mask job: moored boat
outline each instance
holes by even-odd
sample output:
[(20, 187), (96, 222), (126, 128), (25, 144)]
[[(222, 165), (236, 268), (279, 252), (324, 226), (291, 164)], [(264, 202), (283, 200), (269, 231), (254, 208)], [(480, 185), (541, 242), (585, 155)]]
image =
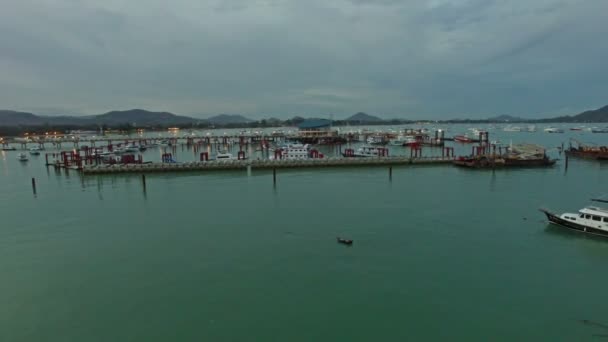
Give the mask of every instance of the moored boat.
[(545, 167), (555, 165), (556, 159), (549, 158), (546, 154), (544, 148), (536, 145), (513, 145), (506, 153), (500, 154), (486, 154), (463, 157), (456, 158), (453, 162), (454, 165), (464, 167), (481, 169), (486, 168), (519, 167)]
[(457, 142), (464, 143), (472, 143), (480, 141), (477, 139), (472, 138), (465, 134), (466, 135), (457, 135), (453, 137), (453, 140)]
[(28, 158), (26, 154), (24, 153), (19, 153), (17, 157), (18, 160), (22, 162), (24, 162), (28, 161)]
[(569, 148), (564, 151), (566, 156), (579, 158), (599, 160), (608, 160), (608, 146), (597, 146), (588, 144), (584, 144), (579, 141), (575, 139), (571, 139)]
[(371, 146), (362, 146), (355, 151), (351, 149), (347, 149), (342, 155), (345, 157), (388, 157), (388, 149), (383, 147)]

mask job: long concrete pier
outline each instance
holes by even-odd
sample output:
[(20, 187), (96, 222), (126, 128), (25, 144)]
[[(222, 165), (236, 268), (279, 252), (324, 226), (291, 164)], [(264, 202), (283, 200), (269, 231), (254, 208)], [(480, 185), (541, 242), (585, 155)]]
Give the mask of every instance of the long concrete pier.
[(134, 173), (171, 172), (224, 170), (255, 169), (306, 168), (343, 167), (372, 166), (415, 165), (432, 165), (451, 164), (454, 159), (451, 157), (422, 157), (414, 158), (397, 156), (395, 157), (353, 158), (329, 158), (297, 160), (231, 160), (174, 163), (160, 163), (126, 164), (84, 166), (82, 170), (83, 174), (101, 174)]

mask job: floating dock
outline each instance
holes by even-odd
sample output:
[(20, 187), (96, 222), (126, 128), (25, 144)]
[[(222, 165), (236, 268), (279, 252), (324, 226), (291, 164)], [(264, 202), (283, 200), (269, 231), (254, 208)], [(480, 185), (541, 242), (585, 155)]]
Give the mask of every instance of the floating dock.
[(169, 172), (228, 170), (259, 169), (302, 168), (346, 167), (371, 166), (420, 165), (439, 165), (452, 164), (454, 157), (423, 157), (415, 158), (395, 156), (397, 157), (355, 158), (330, 158), (295, 160), (232, 160), (210, 161), (175, 163), (154, 163), (132, 164), (96, 165), (84, 166), (81, 171), (86, 174), (140, 173)]

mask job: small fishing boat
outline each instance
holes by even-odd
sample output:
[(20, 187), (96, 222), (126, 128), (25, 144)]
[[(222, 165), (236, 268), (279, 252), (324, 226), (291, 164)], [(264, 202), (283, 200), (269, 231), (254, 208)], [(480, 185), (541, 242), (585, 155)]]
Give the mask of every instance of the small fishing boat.
[(16, 149), (15, 147), (11, 146), (6, 146), (2, 148), (2, 151), (15, 151)]
[(337, 237), (337, 242), (343, 244), (347, 245), (351, 245), (353, 244), (353, 240), (351, 239), (347, 239), (339, 237)]
[(17, 157), (18, 160), (22, 162), (24, 162), (28, 161), (28, 158), (26, 154), (24, 153), (19, 153), (19, 155)]
[[(590, 234), (604, 236), (608, 237), (608, 208), (603, 208), (595, 206), (588, 206), (575, 213), (564, 213), (560, 215), (543, 208), (538, 209), (545, 214), (549, 222), (549, 223), (573, 230)], [(604, 203), (608, 203), (608, 200), (600, 199), (592, 199), (593, 202)]]

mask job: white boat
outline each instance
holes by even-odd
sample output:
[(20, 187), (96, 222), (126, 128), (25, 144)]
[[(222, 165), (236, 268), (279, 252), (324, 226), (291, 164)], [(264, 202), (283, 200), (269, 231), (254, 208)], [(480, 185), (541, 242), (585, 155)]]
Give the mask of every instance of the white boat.
[(531, 125), (526, 128), (526, 132), (536, 132), (537, 130), (536, 126), (535, 125)]
[(6, 146), (1, 149), (4, 151), (15, 151), (16, 149), (15, 147), (11, 146)]
[(24, 153), (19, 153), (17, 157), (18, 160), (23, 162), (28, 161), (28, 158), (26, 154)]
[(227, 153), (223, 152), (225, 153), (217, 153), (215, 159), (216, 160), (233, 160), (237, 159), (230, 153)]
[[(547, 217), (550, 223), (581, 232), (597, 235), (608, 236), (608, 208), (603, 208), (596, 206), (588, 206), (575, 213), (564, 213), (560, 215), (551, 212), (545, 209), (540, 209)], [(608, 200), (598, 199), (592, 199), (592, 201), (602, 203), (608, 203)]]
[(363, 146), (354, 151), (350, 156), (347, 152), (343, 153), (344, 158), (345, 157), (381, 157), (386, 156), (388, 155), (387, 150), (388, 152), (387, 148), (372, 146)]
[(402, 136), (404, 135), (399, 135), (397, 138), (389, 141), (389, 145), (394, 146), (406, 146), (419, 145), (420, 141), (414, 136), (408, 135)]
[(564, 133), (564, 130), (560, 128), (550, 127), (546, 128), (543, 130), (547, 133)]
[(29, 154), (32, 155), (40, 155), (41, 151), (41, 149), (37, 147), (34, 147), (29, 149)]
[(602, 128), (595, 128), (595, 127), (591, 129), (591, 132), (594, 133), (608, 133), (608, 127)]
[(522, 128), (517, 126), (508, 126), (504, 128), (503, 131), (508, 132), (521, 132), (522, 130)]
[[(292, 160), (296, 160), (309, 159), (311, 150), (309, 144), (290, 144), (285, 146), (282, 146), (274, 150), (275, 154), (269, 158), (272, 159), (279, 159), (277, 158)], [(277, 150), (281, 151), (280, 152), (280, 157), (278, 154)]]

